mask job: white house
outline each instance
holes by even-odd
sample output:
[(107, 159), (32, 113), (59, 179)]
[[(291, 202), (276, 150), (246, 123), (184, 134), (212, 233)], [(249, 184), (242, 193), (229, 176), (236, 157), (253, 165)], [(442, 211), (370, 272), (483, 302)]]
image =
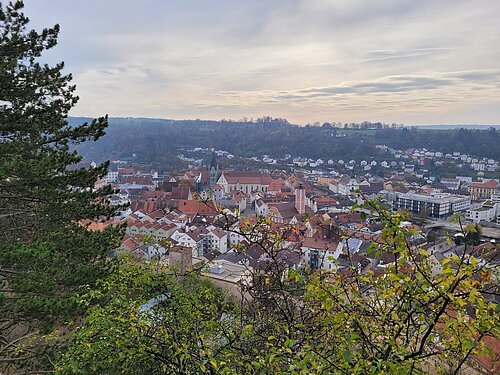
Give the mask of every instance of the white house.
[(312, 269), (332, 270), (336, 270), (336, 261), (342, 252), (344, 246), (342, 242), (328, 241), (320, 239), (306, 237), (302, 242), (301, 249), (301, 253), (302, 261)]
[(193, 236), (193, 233), (185, 232), (180, 230), (176, 230), (171, 237), (173, 240), (177, 241), (179, 246), (188, 247), (192, 249), (193, 256), (198, 256), (201, 248), (202, 248), (201, 238), (196, 238), (198, 237)]
[(346, 196), (355, 191), (359, 188), (359, 185), (356, 179), (352, 178), (348, 176), (344, 176), (339, 180), (338, 185), (338, 194), (345, 196)]
[(255, 210), (258, 216), (259, 215), (265, 217), (267, 217), (267, 215), (269, 211), (269, 206), (260, 199), (255, 202)]

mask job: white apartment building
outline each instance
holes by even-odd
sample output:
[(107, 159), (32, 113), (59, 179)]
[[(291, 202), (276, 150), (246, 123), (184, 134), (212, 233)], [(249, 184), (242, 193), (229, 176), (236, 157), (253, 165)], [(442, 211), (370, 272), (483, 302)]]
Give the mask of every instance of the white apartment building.
[(408, 210), (416, 214), (419, 214), (426, 211), (430, 217), (437, 218), (441, 218), (449, 216), (455, 213), (468, 211), (470, 207), (470, 197), (459, 195), (454, 195), (447, 193), (436, 193), (429, 195), (410, 193), (397, 193), (393, 202), (393, 208), (396, 210), (401, 209)]

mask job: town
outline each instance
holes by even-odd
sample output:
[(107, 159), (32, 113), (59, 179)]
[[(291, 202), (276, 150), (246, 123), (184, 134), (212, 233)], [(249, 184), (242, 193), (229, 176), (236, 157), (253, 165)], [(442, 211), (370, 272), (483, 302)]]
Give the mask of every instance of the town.
[[(287, 239), (281, 254), (287, 266), (294, 268), (305, 266), (313, 270), (343, 272), (354, 266), (360, 271), (381, 270), (394, 260), (394, 254), (371, 254), (368, 250), (372, 243), (382, 243), (379, 217), (352, 207), (372, 199), (391, 211), (405, 211), (409, 219), (402, 224), (417, 231), (411, 244), (428, 250), (438, 265), (443, 258), (459, 254), (464, 251), (464, 245), (456, 241), (449, 242), (449, 237), (457, 236), (461, 225), (481, 224), (481, 235), (471, 252), (487, 259), (491, 267), (498, 266), (498, 249), (495, 242), (500, 238), (500, 185), (497, 179), (484, 178), (484, 173), (497, 171), (499, 161), (474, 158), (460, 153), (446, 154), (420, 149), (396, 150), (380, 145), (388, 159), (381, 161), (310, 160), (290, 155), (279, 161), (266, 155), (252, 158), (254, 162), (266, 163), (265, 168), (242, 171), (220, 168), (218, 160), (236, 158), (226, 151), (200, 148), (186, 149), (178, 156), (190, 163), (189, 169), (179, 173), (162, 175), (154, 171), (141, 169), (119, 161), (111, 162), (108, 173), (96, 186), (111, 184), (118, 192), (108, 198), (113, 206), (127, 206), (119, 215), (109, 220), (89, 223), (89, 228), (101, 230), (110, 225), (126, 223), (127, 227), (120, 249), (138, 258), (169, 261), (169, 256), (180, 250), (189, 252), (189, 264), (206, 264), (205, 274), (235, 294), (243, 277), (269, 260), (266, 252), (247, 239), (241, 229), (245, 223), (268, 219), (270, 231), (293, 227), (299, 230)], [(460, 176), (437, 179), (423, 167), (429, 162), (467, 164), (477, 177)], [(222, 225), (220, 218), (228, 214), (233, 220)], [(188, 154), (205, 155), (206, 159), (190, 158)], [(369, 173), (379, 165), (380, 176)]]
[(0, 3), (0, 375), (29, 374), (350, 374), (500, 374), (500, 243), (500, 71), (494, 63), (500, 56), (500, 2), (330, 1), (207, 1), (87, 2), (10, 0)]

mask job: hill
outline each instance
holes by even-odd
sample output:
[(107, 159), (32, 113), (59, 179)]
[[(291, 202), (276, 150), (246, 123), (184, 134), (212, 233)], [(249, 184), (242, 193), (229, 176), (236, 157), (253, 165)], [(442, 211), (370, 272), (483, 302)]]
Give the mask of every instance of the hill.
[[(286, 154), (310, 158), (337, 159), (369, 159), (375, 157), (379, 152), (374, 146), (378, 144), (384, 144), (395, 149), (425, 148), (446, 153), (459, 152), (481, 157), (500, 159), (500, 131), (494, 128), (482, 129), (461, 128), (457, 129), (406, 128), (366, 129), (350, 129), (336, 128), (329, 124), (321, 126), (299, 126), (290, 124), (285, 120), (266, 117), (256, 122), (158, 119), (134, 118), (110, 118), (106, 135), (96, 143), (84, 143), (77, 148), (87, 158), (99, 161), (109, 159), (128, 159), (134, 154), (137, 162), (160, 164), (168, 163), (168, 159), (177, 153), (180, 147), (199, 147), (225, 150), (235, 155), (249, 157), (266, 154), (281, 158)], [(75, 124), (85, 120), (85, 118), (69, 118), (70, 123)]]

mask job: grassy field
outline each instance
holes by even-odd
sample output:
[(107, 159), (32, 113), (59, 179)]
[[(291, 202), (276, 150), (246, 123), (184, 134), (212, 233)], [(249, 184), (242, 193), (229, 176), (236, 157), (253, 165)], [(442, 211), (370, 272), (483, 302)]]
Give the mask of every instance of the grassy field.
[(354, 136), (358, 135), (359, 136), (374, 136), (377, 130), (373, 129), (337, 129), (337, 134), (344, 134)]

